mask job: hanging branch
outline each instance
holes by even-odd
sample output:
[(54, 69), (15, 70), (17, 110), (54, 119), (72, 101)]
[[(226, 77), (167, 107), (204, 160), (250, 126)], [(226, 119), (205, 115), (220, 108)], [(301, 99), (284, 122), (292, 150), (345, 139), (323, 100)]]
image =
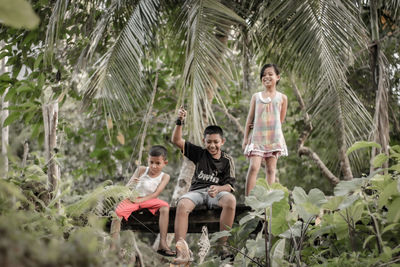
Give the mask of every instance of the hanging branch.
[(243, 137), (244, 135), (244, 130), (242, 126), (239, 121), (239, 119), (235, 117), (231, 114), (229, 112), (225, 106), (221, 107), (220, 105), (214, 105), (215, 108), (219, 111), (223, 112), (229, 120), (233, 122), (242, 135)]
[(300, 106), (300, 107), (303, 112), (304, 116), (305, 127), (298, 140), (297, 144), (297, 148), (299, 156), (305, 155), (312, 159), (322, 172), (334, 186), (340, 181), (326, 166), (322, 161), (318, 155), (310, 148), (305, 146), (304, 145), (313, 128), (310, 118), (306, 110), (305, 104), (303, 100), (299, 90), (295, 82), (293, 77), (291, 76), (292, 87)]

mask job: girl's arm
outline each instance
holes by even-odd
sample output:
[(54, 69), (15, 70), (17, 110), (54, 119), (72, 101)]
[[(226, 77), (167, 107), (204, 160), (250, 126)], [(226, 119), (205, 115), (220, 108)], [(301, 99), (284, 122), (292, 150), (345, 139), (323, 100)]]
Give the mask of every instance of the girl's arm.
[(168, 183), (170, 179), (170, 177), (168, 174), (164, 174), (160, 183), (155, 191), (155, 192), (152, 193), (146, 196), (139, 198), (136, 199), (135, 203), (139, 203), (155, 198), (157, 198), (161, 192), (165, 189), (165, 187)]
[(242, 146), (243, 151), (248, 143), (248, 138), (251, 127), (250, 127), (253, 123), (254, 119), (255, 107), (255, 94), (254, 94), (251, 99), (249, 112), (247, 118), (245, 127), (244, 132), (244, 136)]
[(133, 184), (138, 182), (139, 181), (139, 177), (143, 174), (146, 168), (147, 167), (141, 166), (137, 167), (134, 173), (126, 185), (128, 187), (129, 187)]
[(283, 123), (285, 119), (287, 110), (288, 103), (287, 96), (283, 94), (282, 102), (281, 111), (280, 117), (281, 123)]

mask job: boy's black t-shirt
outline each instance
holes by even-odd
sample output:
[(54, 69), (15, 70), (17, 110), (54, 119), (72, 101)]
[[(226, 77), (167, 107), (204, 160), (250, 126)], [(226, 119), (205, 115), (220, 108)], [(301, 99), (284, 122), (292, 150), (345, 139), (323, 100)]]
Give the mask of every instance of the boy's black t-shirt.
[(191, 186), (189, 190), (190, 191), (198, 189), (206, 188), (212, 185), (223, 185), (230, 184), (234, 189), (235, 181), (235, 168), (233, 158), (222, 150), (220, 159), (214, 159), (210, 153), (205, 149), (202, 148), (187, 141), (185, 141), (184, 150), (184, 155), (193, 162), (196, 166), (195, 172), (192, 179)]

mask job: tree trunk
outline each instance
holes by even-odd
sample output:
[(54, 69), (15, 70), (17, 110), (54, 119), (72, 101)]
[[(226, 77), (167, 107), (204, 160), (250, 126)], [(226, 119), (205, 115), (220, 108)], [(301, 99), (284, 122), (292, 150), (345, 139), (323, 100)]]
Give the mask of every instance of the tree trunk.
[[(371, 69), (373, 89), (376, 91), (376, 99), (374, 119), (374, 124), (373, 141), (381, 145), (381, 150), (379, 151), (375, 148), (372, 149), (371, 156), (371, 164), (370, 171), (372, 172), (374, 169), (372, 162), (376, 154), (383, 153), (389, 155), (388, 147), (390, 139), (389, 132), (388, 105), (388, 101), (387, 82), (385, 82), (385, 73), (383, 61), (383, 57), (380, 50), (379, 35), (379, 19), (377, 10), (378, 0), (370, 0), (371, 26), (371, 35), (374, 45), (370, 47)], [(383, 166), (387, 168), (387, 163)]]
[(59, 188), (60, 174), (60, 169), (55, 159), (56, 153), (58, 152), (58, 148), (56, 147), (57, 139), (58, 110), (58, 102), (54, 102), (46, 105), (43, 105), (42, 110), (44, 123), (45, 137), (44, 144), (45, 142), (45, 156), (48, 169), (47, 168), (48, 181), (47, 183), (53, 198), (59, 196), (60, 192)]
[[(4, 177), (4, 179), (7, 175), (8, 171), (8, 159), (7, 150), (9, 143), (9, 126), (3, 127), (5, 119), (8, 117), (9, 113), (8, 106), (9, 106), (9, 102), (5, 100), (5, 96), (6, 96), (8, 92), (8, 88), (7, 87), (1, 98), (1, 114), (0, 119), (2, 132), (1, 137), (1, 149), (2, 147), (0, 162), (0, 169), (3, 171), (0, 171), (0, 176)], [(3, 58), (0, 63), (0, 75), (3, 74), (6, 70), (5, 63), (5, 59)]]
[(340, 104), (338, 100), (337, 105), (338, 115), (337, 119), (338, 123), (338, 128), (339, 132), (337, 136), (338, 141), (339, 145), (339, 154), (340, 166), (344, 181), (345, 180), (352, 180), (353, 176), (349, 160), (347, 155), (346, 154), (347, 148), (345, 140), (345, 129), (344, 124), (343, 115), (340, 108)]
[(291, 77), (292, 87), (295, 95), (299, 103), (301, 109), (304, 115), (304, 119), (305, 125), (304, 129), (299, 138), (297, 143), (297, 147), (299, 156), (305, 155), (309, 157), (317, 166), (328, 180), (335, 186), (340, 181), (326, 166), (322, 161), (318, 155), (310, 148), (305, 146), (304, 145), (313, 128), (311, 121), (306, 109), (305, 104), (298, 88), (295, 82), (293, 77)]
[(246, 27), (243, 27), (242, 32), (242, 39), (243, 37), (242, 46), (242, 51), (243, 55), (242, 59), (243, 83), (242, 85), (243, 91), (250, 91), (250, 72), (249, 53), (250, 55), (249, 49), (250, 43), (247, 30)]
[(4, 93), (1, 99), (2, 108), (1, 113), (1, 125), (2, 129), (1, 142), (1, 146), (2, 150), (1, 151), (1, 161), (0, 159), (1, 166), (0, 166), (2, 171), (0, 173), (4, 178), (7, 176), (8, 170), (8, 161), (7, 150), (9, 143), (9, 126), (7, 126), (3, 127), (5, 119), (8, 117), (9, 113), (8, 108), (9, 104), (8, 101), (4, 101), (4, 99), (8, 92), (8, 88), (7, 88)]

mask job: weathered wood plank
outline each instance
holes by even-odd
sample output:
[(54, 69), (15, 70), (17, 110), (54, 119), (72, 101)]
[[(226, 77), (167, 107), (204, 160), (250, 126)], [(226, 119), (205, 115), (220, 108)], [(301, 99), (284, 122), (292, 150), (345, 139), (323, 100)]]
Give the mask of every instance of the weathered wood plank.
[[(219, 219), (221, 211), (221, 208), (214, 209), (210, 210), (203, 206), (198, 206), (189, 216), (189, 222), (188, 233), (201, 233), (202, 226), (206, 225), (210, 233), (217, 232), (219, 231)], [(128, 221), (122, 220), (121, 230), (130, 230), (142, 232), (150, 232), (159, 233), (158, 216), (155, 216), (147, 210), (142, 210), (134, 213), (130, 216)], [(236, 209), (235, 222), (239, 222), (238, 221), (244, 213), (251, 210), (251, 208), (242, 204), (238, 204)], [(176, 211), (175, 207), (170, 207), (169, 219), (168, 232), (173, 234), (174, 230), (174, 223)]]

